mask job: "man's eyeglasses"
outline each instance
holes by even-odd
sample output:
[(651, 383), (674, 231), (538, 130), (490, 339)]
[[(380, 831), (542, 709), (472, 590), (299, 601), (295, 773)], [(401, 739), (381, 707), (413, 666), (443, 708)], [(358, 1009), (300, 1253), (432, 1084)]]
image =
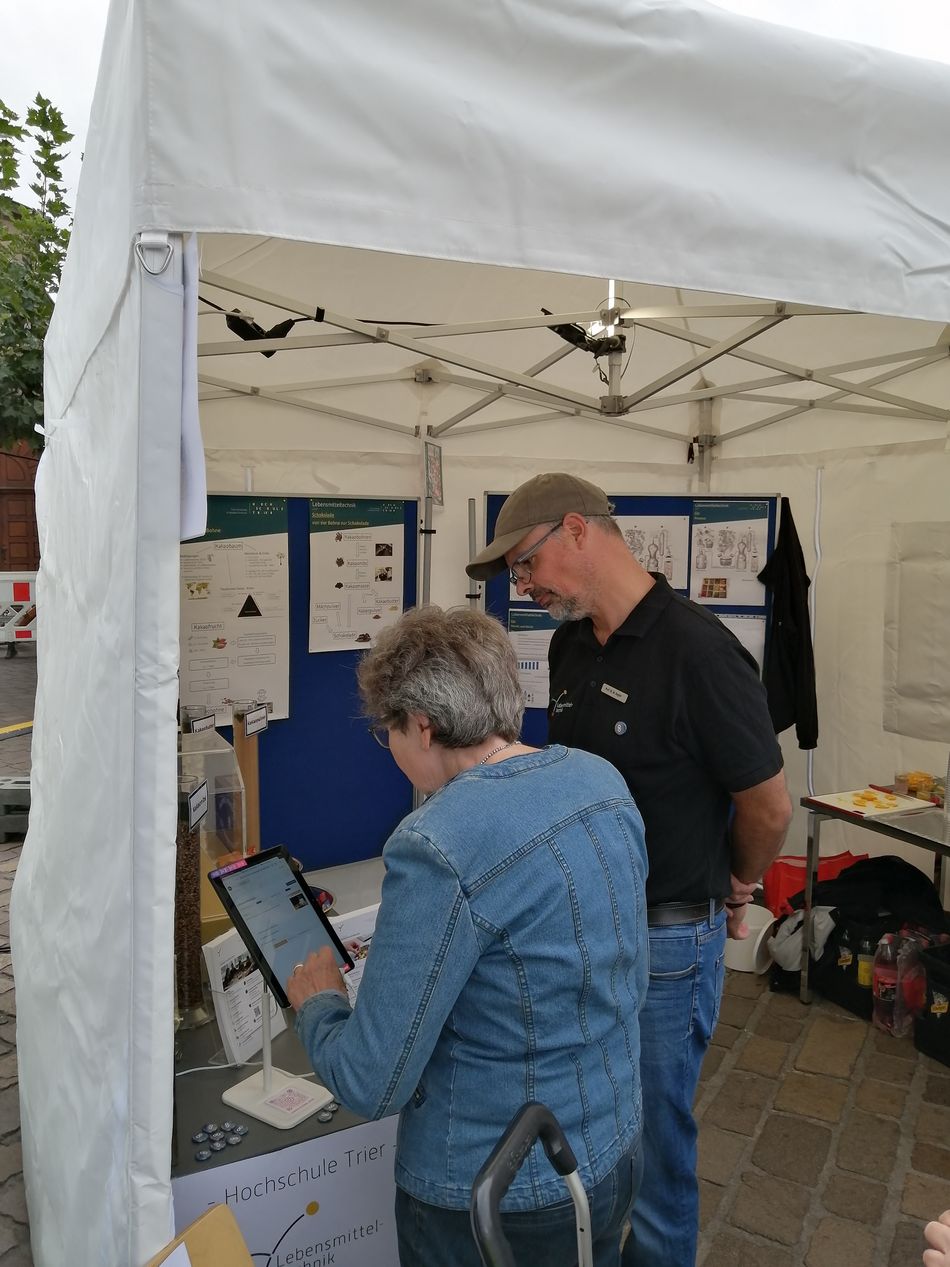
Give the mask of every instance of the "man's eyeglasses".
[(533, 561), (543, 544), (563, 526), (563, 522), (556, 525), (530, 547), (529, 551), (516, 558), (509, 567), (509, 577), (511, 585), (515, 586), (519, 583), (527, 583), (531, 578), (533, 570)]
[(371, 727), (371, 734), (379, 745), (385, 749), (389, 750), (390, 746), (389, 735), (389, 728), (382, 726)]

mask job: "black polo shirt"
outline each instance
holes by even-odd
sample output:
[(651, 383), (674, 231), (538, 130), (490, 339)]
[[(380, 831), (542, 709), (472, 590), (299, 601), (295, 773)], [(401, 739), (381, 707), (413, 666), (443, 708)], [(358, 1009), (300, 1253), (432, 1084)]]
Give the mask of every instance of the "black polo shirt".
[(662, 575), (652, 574), (657, 582), (601, 648), (589, 619), (564, 623), (556, 630), (550, 645), (549, 740), (588, 751), (609, 760), (623, 775), (644, 819), (650, 870), (647, 886), (647, 903), (704, 901), (730, 892), (729, 818), (732, 793), (748, 789), (779, 773), (784, 762), (771, 725), (766, 696), (754, 659), (711, 612), (675, 593)]

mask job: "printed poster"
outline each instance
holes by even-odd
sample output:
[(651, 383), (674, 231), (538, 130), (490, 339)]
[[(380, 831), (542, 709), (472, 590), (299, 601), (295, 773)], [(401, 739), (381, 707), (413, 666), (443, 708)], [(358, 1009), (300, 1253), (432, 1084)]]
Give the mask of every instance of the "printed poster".
[(553, 634), (559, 623), (543, 609), (511, 608), (508, 614), (508, 633), (514, 647), (518, 663), (519, 680), (525, 695), (525, 707), (547, 709), (549, 701), (548, 649)]
[(664, 574), (672, 588), (685, 592), (688, 584), (689, 516), (636, 514), (638, 515), (616, 515), (615, 519), (633, 555), (647, 571)]
[(768, 500), (741, 499), (697, 499), (694, 504), (692, 529), (693, 545), (689, 597), (701, 604), (765, 608), (766, 590), (756, 577), (766, 562), (768, 545)]
[(181, 544), (180, 698), (182, 705), (200, 705), (215, 713), (217, 725), (231, 725), (233, 701), (242, 699), (272, 704), (271, 719), (289, 717), (289, 607), (287, 499), (246, 496), (215, 496), (208, 498), (208, 526), (203, 538)]
[(395, 623), (403, 611), (404, 543), (404, 511), (402, 502), (361, 499), (310, 499), (310, 613), (309, 652), (319, 652), (360, 649), (373, 643), (380, 630)]

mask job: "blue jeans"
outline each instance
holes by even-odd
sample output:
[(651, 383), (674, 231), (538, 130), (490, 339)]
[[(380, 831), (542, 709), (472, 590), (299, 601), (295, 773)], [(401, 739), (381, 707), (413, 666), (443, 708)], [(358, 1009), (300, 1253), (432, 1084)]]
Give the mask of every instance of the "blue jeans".
[(632, 1231), (624, 1247), (623, 1267), (692, 1267), (695, 1261), (698, 1227), (698, 1186), (696, 1176), (696, 1125), (692, 1115), (692, 1106), (704, 1055), (717, 1022), (724, 978), (725, 912), (721, 912), (710, 922), (650, 928), (650, 978), (645, 1005), (640, 1013), (644, 1175), (631, 1220)]
[[(418, 1200), (397, 1187), (395, 1208), (400, 1266), (405, 1267), (481, 1267), (482, 1261), (472, 1233), (469, 1210), (443, 1208)], [(576, 1224), (573, 1200), (569, 1199), (536, 1210), (502, 1213), (501, 1223), (518, 1267), (569, 1267), (577, 1262)], [(642, 1176), (642, 1150), (635, 1147), (588, 1195), (590, 1205), (594, 1267), (618, 1267), (620, 1260), (620, 1239)]]

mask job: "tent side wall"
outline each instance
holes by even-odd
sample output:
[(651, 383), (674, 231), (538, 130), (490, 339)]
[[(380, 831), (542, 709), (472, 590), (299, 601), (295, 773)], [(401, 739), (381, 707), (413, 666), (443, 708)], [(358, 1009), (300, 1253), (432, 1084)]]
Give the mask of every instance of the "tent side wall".
[(42, 557), (38, 585), (42, 627), (33, 747), (31, 820), (11, 900), (13, 951), (17, 981), (20, 1088), (24, 1164), (35, 1260), (42, 1267), (73, 1261), (115, 1267), (143, 1262), (169, 1235), (176, 772), (178, 514), (182, 299), (179, 255), (160, 278), (149, 278), (134, 263), (124, 294), (63, 418), (51, 423), (36, 485)]

